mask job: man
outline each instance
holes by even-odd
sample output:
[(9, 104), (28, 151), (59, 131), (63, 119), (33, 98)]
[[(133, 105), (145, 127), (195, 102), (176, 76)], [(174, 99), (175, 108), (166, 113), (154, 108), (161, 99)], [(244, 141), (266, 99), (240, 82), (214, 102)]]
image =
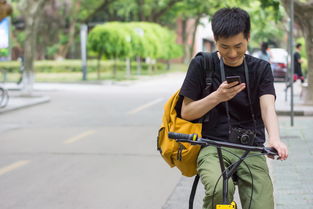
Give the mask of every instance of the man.
[[(230, 127), (254, 131), (256, 135), (254, 139), (253, 145), (262, 147), (265, 140), (264, 125), (268, 133), (268, 146), (274, 147), (277, 151), (281, 160), (285, 160), (288, 156), (288, 151), (286, 145), (280, 140), (278, 123), (274, 105), (275, 97), (275, 92), (272, 73), (269, 63), (265, 61), (245, 54), (250, 37), (250, 18), (247, 12), (238, 8), (224, 8), (215, 13), (212, 20), (212, 28), (218, 51), (213, 54), (213, 70), (211, 92), (208, 96), (202, 98), (202, 90), (205, 85), (204, 70), (202, 66), (203, 58), (200, 56), (195, 57), (190, 63), (187, 74), (180, 93), (184, 97), (181, 114), (182, 118), (191, 121), (202, 117), (208, 113), (210, 121), (203, 124), (202, 135), (207, 138), (218, 140), (228, 141)], [(248, 209), (250, 203), (252, 180), (253, 182), (253, 194), (251, 202), (251, 209), (274, 209), (273, 192), (273, 188), (265, 158), (266, 157), (258, 155), (258, 156), (249, 157), (241, 164), (236, 173), (240, 196), (243, 209)], [(222, 202), (222, 183), (220, 180), (215, 191), (214, 189), (215, 185), (221, 175), (219, 163), (216, 148), (210, 146), (201, 149), (198, 157), (197, 166), (198, 173), (205, 188), (205, 196), (203, 206), (204, 209), (215, 209), (215, 205)], [(245, 151), (227, 148), (231, 153), (223, 151), (224, 162), (227, 167), (239, 159), (234, 155), (240, 155)], [(220, 61), (222, 60), (224, 64), (223, 66), (226, 76), (240, 76), (242, 83), (235, 82), (229, 83), (221, 79)], [(250, 109), (244, 66), (244, 60), (248, 66), (250, 95), (252, 104)], [(232, 199), (234, 191), (234, 184), (230, 179), (228, 199)], [(247, 165), (250, 168), (253, 178), (251, 178)], [(253, 111), (255, 120), (253, 120), (252, 114), (249, 110)], [(230, 108), (226, 108), (226, 101)], [(230, 117), (226, 116), (228, 111)]]
[(302, 61), (300, 53), (302, 45), (299, 42), (296, 46), (296, 50), (294, 54), (294, 81), (297, 81), (295, 80), (300, 79), (303, 84), (304, 81), (304, 77), (302, 73), (301, 64), (304, 61)]
[(258, 54), (258, 58), (270, 62), (271, 57), (269, 51), (268, 43), (266, 42), (262, 42), (261, 45), (261, 50)]

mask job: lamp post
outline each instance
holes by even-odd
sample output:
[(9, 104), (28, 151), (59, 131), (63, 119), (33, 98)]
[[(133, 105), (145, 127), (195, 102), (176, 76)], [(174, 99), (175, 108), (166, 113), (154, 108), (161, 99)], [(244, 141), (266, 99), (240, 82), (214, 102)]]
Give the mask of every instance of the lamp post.
[(84, 25), (81, 25), (80, 30), (81, 46), (81, 50), (82, 68), (82, 73), (83, 75), (82, 80), (87, 80), (87, 36), (88, 26), (86, 24), (82, 24)]
[(290, 85), (291, 89), (290, 94), (290, 114), (291, 126), (294, 126), (294, 90), (293, 85), (294, 67), (294, 46), (293, 41), (294, 43), (293, 34), (294, 16), (294, 0), (290, 0), (290, 31), (289, 29), (290, 35), (289, 33), (290, 39), (289, 37), (290, 43), (290, 54), (291, 62), (290, 66), (291, 70), (290, 81)]

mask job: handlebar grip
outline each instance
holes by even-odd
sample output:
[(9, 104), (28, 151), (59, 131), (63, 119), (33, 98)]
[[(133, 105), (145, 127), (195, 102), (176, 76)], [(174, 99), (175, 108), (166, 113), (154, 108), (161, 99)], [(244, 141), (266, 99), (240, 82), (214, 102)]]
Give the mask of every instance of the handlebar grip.
[(273, 155), (278, 155), (278, 153), (276, 149), (272, 147), (266, 147), (265, 150), (266, 150), (266, 154)]
[(169, 138), (174, 139), (184, 139), (193, 141), (197, 141), (198, 137), (198, 135), (196, 134), (186, 134), (171, 132), (169, 132), (168, 135)]

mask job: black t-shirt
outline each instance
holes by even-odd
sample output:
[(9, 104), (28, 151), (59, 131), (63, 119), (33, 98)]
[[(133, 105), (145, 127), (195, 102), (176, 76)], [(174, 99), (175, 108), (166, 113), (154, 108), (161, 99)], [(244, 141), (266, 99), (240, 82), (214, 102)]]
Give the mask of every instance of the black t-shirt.
[[(269, 94), (276, 96), (273, 81), (274, 81), (270, 65), (268, 62), (245, 54), (245, 59), (247, 63), (249, 75), (249, 80), (251, 99), (253, 109), (257, 123), (256, 138), (256, 143), (264, 143), (265, 139), (264, 125), (261, 116), (260, 104), (259, 99), (262, 95)], [(205, 74), (203, 66), (203, 56), (196, 56), (191, 62), (179, 95), (187, 97), (195, 101), (201, 99), (202, 99), (202, 91), (205, 86)], [(229, 105), (229, 110), (231, 121), (231, 125), (234, 129), (237, 127), (247, 129), (254, 130), (254, 125), (251, 114), (250, 109), (247, 90), (245, 89), (238, 94), (232, 99), (228, 101)], [(226, 110), (225, 102), (218, 105), (209, 112), (209, 122), (203, 123), (202, 134), (205, 137), (218, 140), (228, 140), (228, 133), (229, 127)], [(222, 82), (220, 70), (219, 58), (216, 51), (213, 55), (213, 70), (211, 92), (216, 91)], [(232, 67), (225, 65), (225, 73), (226, 77), (229, 76), (239, 75), (241, 78), (241, 83), (246, 81), (244, 68), (243, 64), (237, 67)]]
[(294, 55), (294, 73), (300, 76), (302, 76), (301, 64), (300, 62), (301, 56), (299, 52), (295, 52)]

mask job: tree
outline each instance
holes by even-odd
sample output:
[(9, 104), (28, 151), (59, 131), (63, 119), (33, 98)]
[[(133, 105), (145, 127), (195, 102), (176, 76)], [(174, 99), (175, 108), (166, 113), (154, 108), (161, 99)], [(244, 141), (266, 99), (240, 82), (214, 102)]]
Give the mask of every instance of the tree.
[[(308, 87), (306, 93), (305, 102), (308, 103), (313, 103), (313, 2), (311, 1), (304, 1), (294, 0), (294, 19), (296, 24), (299, 25), (303, 33), (305, 40), (306, 46), (305, 46), (307, 54), (308, 60)], [(290, 17), (290, 5), (291, 1), (289, 0), (281, 0), (282, 4), (289, 15)]]
[(114, 2), (110, 2), (110, 4), (103, 4), (89, 16), (87, 20), (89, 21), (93, 20), (97, 20), (101, 11), (102, 19), (109, 21), (144, 21), (149, 22), (162, 23), (160, 21), (161, 17), (173, 8), (178, 2), (181, 2), (185, 0), (164, 0), (160, 1), (152, 0), (128, 0), (126, 5), (125, 0), (115, 0)]
[[(155, 23), (139, 22), (124, 23), (118, 22), (112, 22), (97, 26), (89, 33), (88, 44), (90, 49), (98, 54), (98, 61), (104, 56), (109, 59), (129, 59), (138, 57), (153, 59), (151, 60), (164, 59), (168, 59), (175, 58), (180, 55), (179, 51), (179, 47), (175, 42), (175, 35), (167, 29)], [(113, 75), (115, 78), (116, 72), (116, 67), (114, 67)], [(149, 66), (150, 70), (152, 65)]]
[(67, 11), (62, 13), (60, 18), (64, 20), (66, 27), (62, 27), (59, 33), (60, 38), (58, 43), (56, 56), (60, 58), (64, 58), (68, 55), (70, 47), (74, 45), (75, 38), (78, 37), (80, 24), (88, 23), (89, 20), (92, 15), (104, 7), (106, 7), (111, 4), (114, 0), (101, 0), (103, 1), (95, 0), (62, 0), (66, 2), (64, 3), (60, 11)]
[[(96, 26), (90, 33), (88, 38), (88, 42), (90, 49), (98, 54), (98, 63), (100, 62), (101, 58), (104, 56), (109, 59), (113, 59), (115, 62), (113, 69), (113, 77), (116, 77), (117, 70), (116, 61), (118, 59), (129, 57), (131, 53), (130, 37), (127, 32), (123, 29), (122, 25), (116, 22), (111, 22), (113, 23), (108, 23), (101, 25)], [(100, 68), (99, 64), (98, 65), (98, 79), (100, 79)]]
[(260, 9), (262, 3), (258, 1), (252, 1), (251, 3), (243, 8), (247, 10), (250, 15), (251, 21), (251, 38), (249, 43), (249, 47), (254, 48), (260, 48), (260, 43), (264, 42), (268, 42), (276, 46), (280, 46), (283, 40), (284, 34), (287, 34), (286, 27), (286, 22), (284, 16), (285, 15), (283, 7), (280, 7), (278, 12), (272, 7), (268, 7)]
[(23, 94), (28, 95), (28, 96), (32, 95), (34, 79), (34, 74), (33, 63), (36, 52), (37, 40), (40, 27), (39, 27), (42, 15), (43, 15), (43, 9), (46, 3), (47, 3), (51, 0), (23, 0), (20, 5), (22, 11), (25, 18), (25, 32), (26, 36), (24, 44), (24, 53), (25, 63), (23, 75)]
[(12, 6), (5, 1), (7, 0), (0, 0), (0, 21), (1, 23), (2, 19), (12, 14)]

